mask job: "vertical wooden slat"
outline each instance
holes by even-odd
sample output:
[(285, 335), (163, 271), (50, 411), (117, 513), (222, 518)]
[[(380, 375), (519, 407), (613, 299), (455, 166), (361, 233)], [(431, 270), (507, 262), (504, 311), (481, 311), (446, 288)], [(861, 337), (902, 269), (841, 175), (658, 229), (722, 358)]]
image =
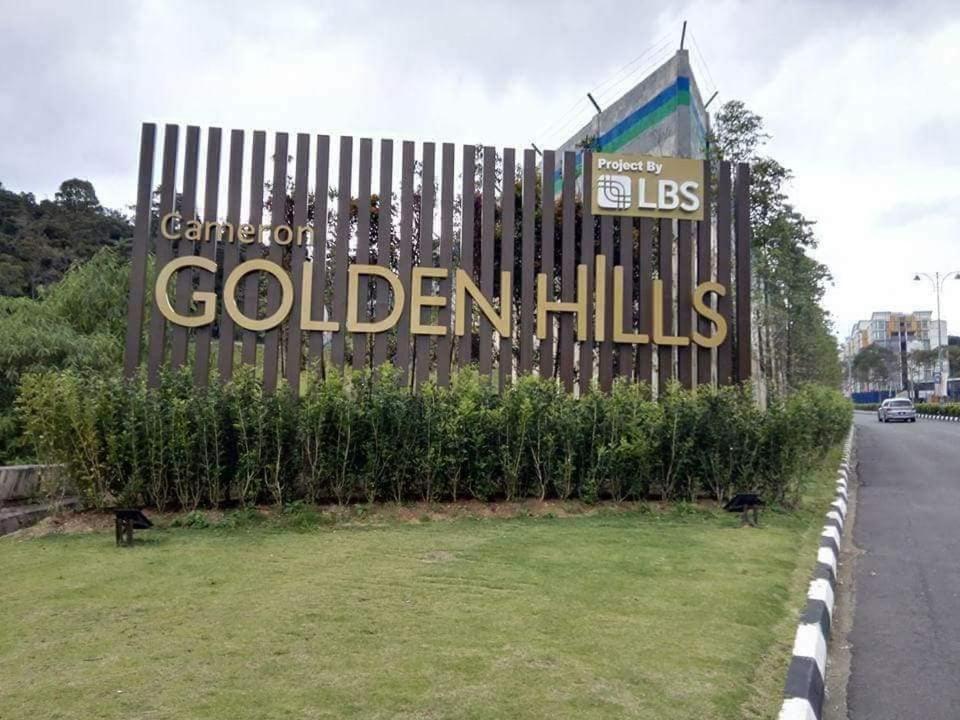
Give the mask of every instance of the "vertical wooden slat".
[[(360, 140), (359, 163), (359, 183), (357, 201), (357, 238), (356, 259), (357, 263), (366, 264), (370, 262), (370, 232), (372, 165), (372, 139), (365, 138)], [(352, 350), (352, 367), (358, 370), (367, 366), (367, 334), (354, 332), (351, 336)], [(359, 284), (359, 313), (361, 321), (368, 321), (370, 316), (370, 283), (365, 277)]]
[[(663, 310), (662, 325), (664, 334), (672, 334), (673, 300), (673, 221), (669, 219), (660, 219), (659, 224), (659, 277), (662, 281), (663, 297)], [(673, 347), (668, 345), (658, 347), (658, 358), (659, 362), (658, 375), (658, 392), (661, 396), (665, 390), (666, 385), (673, 376)]]
[[(391, 268), (392, 250), (391, 244), (393, 229), (392, 200), (393, 140), (381, 140), (380, 149), (380, 175), (378, 197), (377, 265), (386, 269)], [(374, 316), (377, 321), (389, 316), (389, 291), (385, 281), (380, 280), (375, 283), (376, 290)], [(373, 367), (378, 367), (386, 362), (388, 351), (389, 332), (380, 332), (374, 336)]]
[[(573, 302), (576, 297), (575, 212), (576, 152), (566, 150), (563, 154), (562, 208), (561, 296), (563, 302)], [(560, 318), (558, 346), (560, 368), (559, 372), (561, 380), (567, 392), (572, 392), (574, 385), (574, 317), (572, 313), (562, 313)]]
[(332, 314), (332, 319), (339, 324), (339, 329), (331, 335), (331, 365), (340, 372), (344, 369), (345, 353), (347, 290), (351, 220), (351, 190), (353, 140), (351, 136), (341, 136), (339, 149), (338, 202), (335, 243), (334, 248)]
[[(239, 263), (240, 252), (237, 234), (240, 224), (244, 139), (244, 132), (240, 130), (231, 130), (228, 176), (227, 209), (226, 221), (233, 227), (234, 236), (232, 242), (228, 242), (223, 245), (223, 259), (222, 278), (226, 278)], [(225, 312), (221, 312), (219, 320), (218, 372), (220, 382), (225, 383), (230, 381), (233, 372), (236, 326), (232, 318)]]
[[(623, 269), (623, 315), (624, 327), (620, 329), (632, 334), (635, 326), (634, 309), (634, 263), (633, 259), (634, 237), (634, 224), (630, 218), (621, 218), (619, 230), (619, 264)], [(627, 379), (632, 378), (634, 366), (634, 345), (627, 343), (620, 343), (618, 350), (618, 376)]]
[(580, 263), (587, 267), (587, 287), (586, 291), (588, 299), (587, 338), (579, 343), (579, 389), (581, 394), (589, 393), (593, 379), (594, 344), (595, 336), (593, 319), (595, 308), (601, 301), (600, 297), (592, 298), (595, 291), (595, 257), (597, 248), (591, 200), (589, 196), (592, 183), (592, 153), (584, 150), (582, 164), (583, 171), (582, 180), (582, 206)]
[[(275, 137), (274, 164), (272, 187), (271, 222), (272, 227), (269, 260), (278, 265), (283, 265), (284, 249), (277, 241), (277, 228), (286, 223), (286, 187), (288, 152), (288, 133), (277, 133)], [(263, 381), (265, 392), (273, 392), (278, 384), (280, 353), (280, 338), (281, 330), (278, 326), (265, 332), (264, 339)], [(281, 306), (281, 288), (278, 282), (271, 278), (267, 286), (267, 316), (271, 315)]]
[[(256, 228), (261, 225), (263, 216), (266, 142), (266, 134), (262, 131), (254, 131), (252, 147), (251, 180), (249, 191), (249, 224)], [(246, 316), (252, 318), (257, 316), (260, 294), (260, 273), (251, 273), (244, 278), (243, 301), (243, 311)], [(242, 362), (247, 365), (255, 366), (257, 362), (257, 344), (258, 332), (245, 330), (242, 339)], [(259, 231), (254, 242), (245, 246), (243, 257), (247, 260), (261, 257), (265, 251)]]
[[(471, 279), (475, 279), (474, 264), (474, 256), (475, 228), (474, 223), (476, 186), (475, 179), (475, 147), (471, 145), (464, 145), (463, 150), (462, 191), (461, 202), (461, 232), (460, 267)], [(458, 341), (458, 366), (464, 367), (470, 364), (473, 358), (472, 347), (472, 302), (467, 295), (463, 308), (456, 307), (454, 312), (461, 313), (465, 320), (465, 333)]]
[[(678, 225), (677, 252), (677, 336), (689, 338), (691, 332), (692, 316), (692, 225), (690, 220), (679, 220)], [(678, 380), (686, 388), (691, 388), (693, 384), (692, 349), (689, 344), (677, 347)]]
[[(548, 150), (543, 152), (541, 186), (541, 259), (540, 272), (546, 275), (546, 294), (548, 303), (554, 300), (555, 256), (555, 198), (554, 187), (555, 165), (555, 151)], [(546, 337), (539, 342), (539, 368), (541, 377), (554, 377), (554, 345), (553, 320), (548, 314), (546, 326)]]
[[(606, 259), (603, 304), (604, 302), (604, 342), (600, 345), (598, 375), (601, 371), (605, 379), (601, 386), (605, 392), (612, 389), (614, 366), (617, 350), (613, 340), (613, 311), (613, 268), (617, 264), (616, 249), (616, 238), (619, 232), (620, 218), (611, 218), (613, 221), (610, 235), (606, 243), (606, 247), (601, 250)], [(600, 243), (603, 244), (602, 234)]]
[(124, 375), (129, 378), (135, 374), (140, 364), (141, 341), (146, 293), (146, 270), (151, 220), (153, 171), (155, 151), (156, 125), (151, 123), (144, 123), (142, 127), (138, 171), (137, 200), (132, 251), (125, 348), (124, 357)]
[(750, 379), (751, 373), (751, 234), (749, 210), (750, 170), (748, 163), (739, 163), (737, 169), (737, 176), (735, 188), (735, 215), (734, 219), (736, 239), (736, 306), (737, 320), (736, 327), (737, 345), (736, 374), (737, 382), (742, 383)]
[[(414, 168), (415, 144), (410, 141), (404, 141), (402, 147), (400, 228), (399, 263), (399, 277), (404, 288), (409, 288), (412, 268), (413, 234)], [(409, 291), (405, 299), (404, 308), (397, 327), (397, 350), (395, 358), (396, 367), (400, 370), (400, 383), (406, 385), (409, 381), (411, 345), (410, 340)]]
[[(634, 289), (638, 302), (639, 315), (638, 320), (638, 332), (646, 335), (652, 341), (652, 303), (653, 237), (654, 221), (650, 218), (639, 218), (634, 221), (639, 235), (637, 264), (638, 268), (638, 287)], [(652, 385), (652, 364), (653, 346), (651, 341), (637, 346), (636, 371), (637, 381)]]
[(293, 220), (294, 238), (290, 247), (291, 259), (291, 274), (294, 281), (294, 300), (287, 324), (286, 373), (287, 382), (295, 396), (299, 394), (303, 351), (300, 324), (302, 301), (302, 285), (301, 281), (306, 255), (306, 246), (300, 243), (301, 237), (297, 229), (307, 226), (308, 210), (308, 183), (310, 140), (309, 134), (298, 133), (296, 145), (293, 199)]
[[(703, 219), (697, 223), (697, 284), (710, 281), (712, 277), (711, 270), (712, 255), (711, 240), (711, 215), (712, 211), (710, 189), (712, 185), (710, 173), (710, 162), (706, 160), (703, 163), (704, 183), (703, 181), (704, 195)], [(697, 383), (703, 385), (712, 383), (712, 352), (710, 348), (699, 347), (697, 351)], [(705, 336), (710, 335), (711, 323), (702, 316), (698, 316), (697, 323), (699, 333)]]
[[(492, 298), (494, 289), (495, 227), (495, 169), (496, 155), (493, 147), (485, 146), (483, 152), (480, 247), (481, 254), (480, 267), (480, 290), (488, 299)], [(492, 368), (492, 324), (482, 313), (479, 318), (478, 333), (479, 340), (478, 363), (479, 372), (483, 375), (490, 375)]]
[[(220, 176), (222, 133), (221, 128), (208, 128), (207, 140), (204, 203), (204, 222), (218, 223), (219, 180)], [(204, 325), (196, 329), (196, 347), (194, 367), (194, 384), (200, 387), (206, 386), (209, 381), (210, 346), (212, 335), (212, 325)], [(203, 239), (200, 243), (200, 256), (210, 260), (215, 260), (218, 240), (216, 229), (208, 239), (205, 224)], [(198, 290), (205, 292), (213, 292), (215, 285), (215, 274), (199, 271)]]
[[(159, 214), (161, 218), (175, 210), (176, 184), (179, 126), (168, 124), (165, 128), (161, 178)], [(155, 387), (159, 381), (159, 373), (164, 361), (166, 338), (166, 320), (157, 309), (155, 299), (151, 299), (151, 313), (149, 326), (148, 377), (149, 386)], [(155, 262), (157, 270), (165, 265), (173, 258), (174, 252), (173, 242), (162, 237), (157, 229), (155, 237)]]
[[(312, 286), (311, 305), (311, 317), (316, 320), (325, 320), (324, 310), (326, 306), (325, 299), (327, 283), (326, 273), (328, 233), (329, 149), (329, 135), (318, 135), (316, 149), (313, 230), (312, 236), (311, 271)], [(319, 370), (322, 376), (325, 366), (324, 357), (325, 333), (310, 330), (308, 337), (308, 364)]]
[[(419, 248), (419, 266), (433, 266), (433, 218), (435, 194), (434, 189), (435, 163), (435, 144), (427, 141), (423, 144), (422, 165), (420, 227)], [(417, 388), (430, 377), (430, 335), (417, 335), (415, 343), (415, 380)], [(433, 313), (432, 309), (426, 309), (428, 317)], [(426, 281), (427, 287), (432, 286), (432, 281)], [(429, 289), (428, 294), (434, 294)]]
[[(516, 182), (515, 149), (506, 147), (503, 151), (503, 162), (501, 202), (501, 229), (500, 269), (509, 273), (513, 284), (516, 276), (514, 264), (515, 240), (515, 203)], [(514, 323), (512, 319), (512, 293), (509, 308), (504, 309), (511, 314), (511, 335), (500, 337), (499, 358), (499, 381), (501, 390), (505, 389), (512, 379), (513, 367), (513, 347)]]
[(732, 207), (731, 186), (731, 170), (729, 161), (723, 161), (719, 164), (717, 210), (717, 282), (726, 289), (725, 296), (718, 298), (718, 312), (726, 321), (729, 332), (728, 338), (717, 349), (717, 376), (719, 385), (730, 385), (733, 380), (733, 335), (734, 327), (732, 311), (733, 289), (731, 284), (732, 272), (731, 237), (731, 211)]
[(519, 373), (524, 374), (532, 372), (535, 310), (534, 306), (535, 270), (535, 213), (536, 191), (536, 152), (528, 148), (524, 153), (522, 196), (522, 242), (520, 275), (521, 295), (519, 339)]
[(601, 390), (607, 392), (611, 389), (613, 372), (612, 311), (612, 268), (615, 262), (613, 247), (614, 217), (605, 214), (601, 217), (600, 228), (600, 253), (605, 257), (605, 288), (603, 300), (605, 307), (605, 327), (604, 340), (600, 343), (599, 354), (598, 379)]
[[(455, 148), (451, 143), (443, 143), (442, 151), (440, 225), (439, 266), (453, 273), (452, 251), (453, 237)], [(452, 341), (450, 324), (451, 312), (451, 280), (449, 276), (439, 282), (439, 294), (446, 299), (446, 304), (440, 308), (438, 315), (438, 324), (447, 328), (447, 333), (437, 338), (437, 383), (441, 386), (449, 385), (450, 375)]]
[[(200, 128), (195, 126), (188, 126), (187, 130), (181, 216), (181, 229), (186, 222), (195, 219), (197, 187)], [(177, 273), (174, 306), (178, 313), (187, 314), (193, 289), (193, 273), (190, 269)], [(188, 328), (174, 324), (172, 332), (171, 366), (175, 369), (182, 367), (187, 361), (188, 335)], [(176, 256), (181, 257), (195, 254), (195, 246), (193, 242), (185, 239), (179, 239)]]

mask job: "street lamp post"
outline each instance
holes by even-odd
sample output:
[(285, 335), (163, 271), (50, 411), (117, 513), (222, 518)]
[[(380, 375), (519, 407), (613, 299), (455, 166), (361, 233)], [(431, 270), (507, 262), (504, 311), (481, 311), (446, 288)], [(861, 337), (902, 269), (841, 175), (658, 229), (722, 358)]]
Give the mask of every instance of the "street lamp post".
[(947, 379), (948, 372), (944, 374), (943, 367), (943, 350), (942, 335), (941, 302), (940, 297), (943, 286), (946, 280), (951, 277), (960, 280), (960, 271), (955, 270), (945, 273), (935, 272), (932, 276), (928, 273), (916, 273), (914, 277), (914, 281), (919, 282), (922, 276), (929, 280), (935, 289), (937, 312), (938, 356), (938, 363), (939, 381), (937, 384), (937, 395), (942, 396), (946, 395)]

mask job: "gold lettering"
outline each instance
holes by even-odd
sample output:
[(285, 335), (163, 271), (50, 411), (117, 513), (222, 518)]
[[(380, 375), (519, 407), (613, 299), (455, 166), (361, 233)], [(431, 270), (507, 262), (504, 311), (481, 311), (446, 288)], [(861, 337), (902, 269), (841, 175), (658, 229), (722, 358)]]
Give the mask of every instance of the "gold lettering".
[[(396, 325), (403, 311), (405, 298), (404, 289), (397, 275), (387, 268), (376, 265), (364, 264), (355, 264), (350, 266), (348, 278), (348, 301), (346, 327), (348, 331), (353, 332), (377, 333), (385, 331)], [(360, 322), (358, 318), (358, 278), (361, 274), (375, 276), (385, 279), (390, 285), (394, 295), (394, 307), (384, 320), (373, 322)]]
[(298, 246), (303, 245), (305, 238), (308, 242), (312, 237), (312, 228), (308, 226), (297, 226), (296, 231), (296, 235), (297, 239), (296, 242)]
[(695, 325), (692, 335), (693, 342), (702, 347), (708, 348), (717, 347), (722, 344), (726, 337), (728, 330), (725, 318), (704, 302), (704, 296), (711, 291), (721, 297), (725, 296), (726, 290), (722, 284), (708, 281), (700, 284), (695, 288), (692, 301), (695, 312), (712, 322), (716, 327), (716, 332), (708, 338), (697, 332)]
[(179, 213), (173, 212), (165, 215), (164, 216), (161, 221), (161, 235), (166, 239), (171, 240), (179, 240), (181, 236), (181, 232), (179, 230), (175, 235), (171, 229), (167, 229), (173, 227), (172, 222), (179, 219)]
[(246, 244), (253, 243), (256, 239), (257, 234), (256, 229), (253, 225), (246, 223), (240, 225), (238, 236), (241, 243)]
[(448, 277), (448, 270), (443, 268), (417, 266), (412, 269), (411, 288), (411, 334), (418, 335), (445, 335), (449, 328), (441, 325), (423, 324), (421, 317), (423, 307), (444, 307), (448, 301), (445, 297), (434, 295), (423, 294), (423, 279), (434, 278), (440, 279)]
[(305, 261), (303, 264), (301, 280), (301, 308), (300, 326), (302, 330), (308, 331), (335, 332), (339, 330), (339, 323), (335, 321), (312, 319), (312, 299), (313, 261)]
[(546, 339), (547, 312), (571, 312), (577, 314), (577, 340), (587, 340), (587, 306), (588, 302), (587, 283), (587, 276), (588, 270), (586, 265), (582, 264), (577, 266), (577, 298), (576, 302), (547, 301), (547, 275), (541, 272), (537, 277), (537, 286), (536, 333), (538, 338)]
[[(616, 265), (613, 269), (613, 341), (617, 343), (642, 344), (650, 342), (648, 334), (625, 332), (624, 327), (625, 301), (624, 296), (624, 268)], [(632, 308), (632, 297), (628, 306)]]
[(184, 239), (195, 242), (200, 240), (202, 229), (202, 222), (195, 220), (191, 220), (186, 223), (186, 228), (183, 237)]
[(290, 226), (285, 224), (283, 224), (276, 227), (274, 231), (274, 241), (279, 245), (287, 246), (292, 242), (293, 232)]
[(175, 310), (169, 300), (167, 287), (172, 276), (179, 270), (189, 267), (197, 267), (212, 273), (216, 272), (217, 266), (214, 261), (202, 257), (190, 255), (177, 258), (168, 263), (158, 272), (155, 285), (155, 299), (158, 310), (170, 322), (185, 327), (198, 327), (212, 323), (215, 317), (216, 297), (213, 292), (199, 291), (194, 291), (191, 297), (194, 302), (202, 305), (202, 311), (199, 315), (191, 316), (182, 315)]
[(510, 301), (512, 290), (510, 272), (506, 271), (501, 272), (501, 314), (497, 314), (491, 303), (480, 291), (467, 273), (458, 268), (456, 272), (456, 302), (455, 335), (460, 336), (465, 335), (465, 324), (467, 319), (463, 310), (466, 305), (466, 295), (469, 294), (482, 314), (488, 319), (501, 337), (510, 337)]
[(220, 227), (219, 238), (220, 242), (235, 243), (235, 229), (233, 223), (228, 221), (221, 224)]
[[(293, 284), (289, 276), (280, 265), (264, 259), (253, 259), (240, 264), (231, 272), (224, 283), (223, 296), (224, 306), (228, 314), (239, 327), (253, 331), (266, 331), (278, 326), (289, 314), (293, 304), (294, 294)], [(251, 273), (259, 271), (270, 273), (279, 282), (281, 289), (281, 298), (280, 307), (271, 315), (262, 319), (250, 318), (242, 313), (236, 302), (236, 288), (242, 278)]]
[(663, 307), (664, 303), (663, 292), (663, 283), (662, 279), (654, 279), (652, 283), (653, 342), (658, 345), (669, 346), (685, 346), (689, 345), (690, 341), (688, 337), (665, 335), (663, 327), (664, 325), (664, 314)]
[(204, 222), (204, 227), (203, 242), (210, 242), (212, 237), (216, 241), (217, 231), (217, 222)]

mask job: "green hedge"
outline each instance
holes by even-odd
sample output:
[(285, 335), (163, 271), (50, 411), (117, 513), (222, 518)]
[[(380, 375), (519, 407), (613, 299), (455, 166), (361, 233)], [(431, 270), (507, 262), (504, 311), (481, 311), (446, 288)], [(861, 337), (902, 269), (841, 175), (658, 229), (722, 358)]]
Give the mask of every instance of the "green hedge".
[(917, 413), (921, 414), (952, 417), (960, 417), (960, 403), (939, 404), (925, 403), (919, 403), (915, 405)]
[[(931, 403), (916, 403), (915, 408), (918, 414), (953, 417), (960, 417), (960, 403), (935, 404)], [(876, 411), (880, 405), (875, 403), (870, 403), (866, 404), (854, 404), (854, 410)]]
[(474, 370), (459, 372), (448, 389), (427, 385), (414, 395), (400, 386), (392, 368), (373, 373), (309, 378), (299, 401), (285, 388), (268, 395), (251, 372), (241, 371), (229, 385), (195, 389), (189, 371), (164, 375), (158, 389), (148, 389), (143, 381), (68, 372), (28, 375), (22, 383), (18, 409), (41, 460), (66, 464), (89, 504), (144, 503), (160, 509), (259, 503), (381, 501), (544, 498), (687, 499), (709, 496), (721, 501), (738, 491), (758, 491), (775, 503), (795, 500), (810, 460), (843, 438), (851, 421), (851, 405), (835, 391), (809, 386), (761, 412), (745, 389), (730, 387), (687, 391), (673, 384), (658, 403), (650, 400), (647, 386), (619, 382), (610, 393), (592, 392), (579, 399), (566, 394), (553, 382), (524, 376), (501, 395)]

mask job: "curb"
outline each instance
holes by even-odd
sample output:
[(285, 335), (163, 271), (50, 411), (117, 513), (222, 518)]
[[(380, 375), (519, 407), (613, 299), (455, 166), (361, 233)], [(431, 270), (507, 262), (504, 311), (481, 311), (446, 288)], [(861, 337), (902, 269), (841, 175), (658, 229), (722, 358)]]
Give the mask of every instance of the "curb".
[(941, 415), (921, 414), (917, 414), (917, 418), (925, 420), (934, 420), (948, 422), (960, 422), (960, 416), (945, 416)]
[(808, 590), (806, 607), (799, 621), (784, 690), (784, 698), (778, 720), (820, 720), (823, 708), (827, 649), (835, 597), (840, 546), (847, 511), (849, 464), (854, 435), (852, 427), (843, 447), (843, 454), (838, 473), (835, 499), (826, 517), (826, 522), (822, 530), (813, 577)]

